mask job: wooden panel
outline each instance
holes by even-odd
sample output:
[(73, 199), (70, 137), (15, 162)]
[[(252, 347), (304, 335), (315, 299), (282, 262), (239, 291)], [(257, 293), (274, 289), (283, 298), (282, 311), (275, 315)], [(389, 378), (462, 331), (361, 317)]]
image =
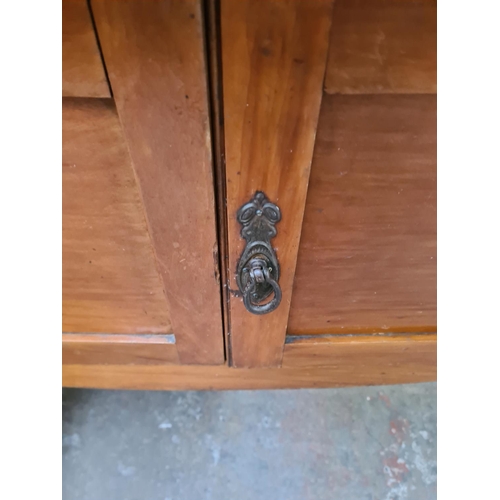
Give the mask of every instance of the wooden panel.
[(289, 320), (289, 334), (327, 333), (436, 331), (436, 97), (432, 95), (369, 95), (365, 96), (324, 96), (314, 156)]
[(128, 152), (112, 100), (64, 98), (63, 103), (63, 176), (63, 332), (145, 333), (171, 333), (167, 303), (155, 265), (154, 257)]
[(171, 318), (181, 361), (185, 363), (219, 364), (224, 362), (223, 340), (212, 167), (212, 159), (208, 107), (206, 66), (204, 56), (202, 12), (199, 0), (146, 2), (138, 0), (94, 0), (92, 5), (114, 95), (137, 175), (157, 258), (170, 306)]
[(221, 9), (223, 85), (224, 105), (230, 281), (228, 285), (231, 290), (237, 290), (235, 270), (244, 245), (236, 215), (238, 208), (252, 197), (256, 191), (262, 191), (281, 208), (282, 219), (277, 226), (278, 234), (273, 240), (281, 268), (280, 284), (283, 294), (281, 305), (273, 312), (259, 317), (247, 312), (240, 297), (233, 296), (230, 301), (232, 364), (237, 367), (277, 366), (281, 361), (298, 246), (317, 122), (321, 100), (331, 18), (332, 0), (270, 0), (265, 2), (257, 0), (222, 0)]
[(329, 367), (340, 362), (346, 371), (359, 369), (360, 373), (356, 377), (364, 378), (366, 376), (364, 366), (370, 370), (377, 365), (383, 372), (386, 367), (391, 371), (391, 376), (404, 376), (404, 373), (415, 375), (420, 369), (412, 365), (413, 362), (422, 363), (427, 367), (435, 368), (436, 359), (421, 357), (418, 361), (414, 358), (406, 359), (405, 351), (410, 350), (414, 352), (427, 353), (434, 352), (437, 336), (436, 334), (362, 334), (358, 335), (329, 335), (307, 336), (288, 336), (283, 363), (283, 368), (311, 368)]
[(437, 80), (437, 0), (335, 0), (328, 63), (325, 84), (326, 91), (330, 93), (435, 93)]
[(249, 370), (230, 368), (226, 366), (108, 366), (63, 365), (63, 385), (69, 387), (80, 387), (153, 390), (264, 389), (351, 386), (423, 382), (436, 380), (436, 335), (419, 335), (384, 338), (379, 336), (363, 338), (351, 337), (309, 342), (301, 340), (286, 345), (282, 368), (257, 368)]
[(179, 360), (174, 335), (131, 335), (73, 334), (63, 334), (62, 351), (63, 364), (123, 365), (130, 364), (153, 365), (178, 364)]
[(88, 6), (87, 0), (63, 0), (62, 5), (62, 95), (73, 97), (110, 97), (110, 92), (97, 43)]

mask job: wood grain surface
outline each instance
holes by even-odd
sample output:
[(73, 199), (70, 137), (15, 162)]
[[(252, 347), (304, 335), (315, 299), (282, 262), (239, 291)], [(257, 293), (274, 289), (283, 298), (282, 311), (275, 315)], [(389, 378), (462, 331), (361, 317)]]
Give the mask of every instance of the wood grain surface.
[(282, 368), (235, 369), (224, 366), (192, 366), (170, 365), (161, 366), (77, 365), (63, 365), (63, 385), (67, 387), (81, 387), (115, 389), (170, 390), (276, 389), (286, 388), (331, 387), (425, 382), (436, 380), (436, 335), (405, 336), (395, 337), (362, 337), (358, 336), (308, 341), (300, 340), (285, 345)]
[(155, 264), (151, 242), (148, 234), (143, 211), (127, 148), (113, 102), (109, 99), (83, 99), (63, 98), (62, 130), (63, 184), (62, 228), (63, 250), (63, 332), (142, 333), (168, 333), (172, 332), (166, 299)]
[(229, 323), (229, 304), (230, 296), (228, 287), (223, 285), (228, 283), (229, 261), (226, 197), (224, 126), (222, 75), (220, 14), (220, 0), (205, 0), (205, 20), (207, 44), (207, 54), (210, 91), (211, 131), (214, 159), (214, 165), (216, 192), (218, 237), (221, 289), (221, 294), (226, 358), (230, 350)]
[(199, 0), (178, 1), (174, 0), (147, 1), (133, 0), (93, 0), (92, 6), (111, 84), (139, 183), (153, 244), (170, 307), (171, 318), (181, 362), (193, 364), (218, 364), (224, 362), (223, 339), (212, 161), (202, 9)]
[(156, 335), (82, 334), (62, 334), (62, 358), (63, 364), (122, 365), (132, 364), (153, 365), (178, 364), (179, 360), (174, 335)]
[(110, 92), (91, 19), (87, 0), (62, 0), (62, 95), (72, 97), (110, 97)]
[(435, 93), (437, 82), (437, 0), (335, 0), (325, 84), (326, 93)]
[(436, 330), (436, 95), (368, 95), (364, 96), (324, 96), (312, 168), (291, 307), (288, 332), (292, 334), (378, 332), (432, 332)]
[[(281, 361), (299, 241), (318, 116), (320, 107), (327, 53), (332, 0), (265, 0), (221, 0), (222, 55), (229, 251), (229, 288), (233, 291), (230, 303), (232, 364), (237, 367), (278, 366)], [(253, 196), (256, 191), (262, 191), (281, 209), (282, 219), (277, 225), (278, 236), (273, 239), (281, 269), (280, 284), (283, 294), (281, 305), (274, 312), (261, 316), (253, 315), (245, 309), (241, 297), (236, 296), (237, 286), (235, 272), (245, 242), (240, 236), (240, 226), (236, 219), (237, 210)]]

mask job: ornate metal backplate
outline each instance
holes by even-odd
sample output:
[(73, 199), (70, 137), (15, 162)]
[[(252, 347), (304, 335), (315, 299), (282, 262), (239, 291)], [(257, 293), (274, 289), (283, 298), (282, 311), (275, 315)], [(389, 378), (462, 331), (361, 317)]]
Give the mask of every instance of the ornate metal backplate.
[[(253, 314), (266, 314), (276, 309), (281, 301), (281, 290), (278, 284), (279, 276), (279, 266), (276, 254), (269, 241), (277, 234), (275, 224), (281, 220), (280, 208), (275, 204), (269, 201), (265, 194), (259, 191), (255, 193), (254, 197), (237, 211), (237, 219), (242, 226), (241, 235), (247, 242), (246, 246), (239, 260), (236, 277), (238, 286), (242, 294), (245, 307)], [(273, 292), (275, 296), (268, 303), (263, 303)]]

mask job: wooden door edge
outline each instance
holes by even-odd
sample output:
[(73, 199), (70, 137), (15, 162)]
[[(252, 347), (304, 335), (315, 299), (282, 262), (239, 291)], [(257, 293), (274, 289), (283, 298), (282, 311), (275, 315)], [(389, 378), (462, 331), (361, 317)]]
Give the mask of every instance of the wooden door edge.
[(220, 286), (224, 344), (224, 353), (225, 359), (231, 361), (231, 339), (229, 335), (230, 320), (229, 293), (229, 283), (228, 279), (229, 265), (228, 231), (226, 181), (224, 155), (225, 146), (224, 125), (224, 105), (222, 80), (220, 0), (204, 0), (202, 4), (204, 21), (203, 25), (205, 44), (205, 53), (207, 72), (208, 104), (211, 136), (213, 164), (214, 192), (216, 207), (216, 221), (218, 244), (217, 256), (220, 276)]
[[(127, 140), (159, 271), (169, 306), (170, 319), (177, 336), (177, 349), (183, 364), (224, 364), (224, 342), (221, 309), (218, 249), (215, 215), (214, 183), (208, 107), (207, 65), (201, 0), (153, 2), (118, 2), (109, 0), (93, 2), (93, 13), (121, 124)], [(197, 231), (197, 238), (192, 237), (193, 231)]]
[[(333, 1), (325, 0), (310, 2), (303, 0), (289, 3), (221, 0), (222, 69), (224, 100), (225, 165), (228, 221), (230, 337), (231, 345), (229, 362), (233, 367), (248, 368), (276, 367), (281, 364), (308, 185), (325, 75)], [(237, 280), (238, 268), (246, 244), (237, 215), (241, 207), (251, 201), (258, 205), (268, 200), (277, 206), (283, 215), (277, 224), (277, 233), (266, 243), (277, 255), (265, 257), (279, 285), (274, 285), (275, 300), (267, 312), (252, 306), (249, 294), (243, 301), (245, 291), (241, 286), (241, 276)], [(244, 275), (244, 261), (240, 273)]]
[(394, 333), (361, 333), (331, 334), (321, 334), (287, 335), (286, 340), (287, 345), (295, 344), (306, 345), (310, 344), (317, 345), (335, 345), (349, 343), (356, 344), (369, 343), (377, 344), (391, 342), (408, 342), (437, 341), (437, 333), (431, 331), (429, 332), (416, 332)]

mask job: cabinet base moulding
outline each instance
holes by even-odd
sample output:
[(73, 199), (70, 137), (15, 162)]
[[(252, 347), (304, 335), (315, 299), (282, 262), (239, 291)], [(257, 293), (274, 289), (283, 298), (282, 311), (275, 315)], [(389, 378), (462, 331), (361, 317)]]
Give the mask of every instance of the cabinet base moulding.
[[(426, 382), (437, 380), (437, 336), (433, 334), (414, 335), (402, 334), (389, 336), (368, 335), (314, 337), (288, 342), (285, 346), (282, 368), (235, 369), (226, 365), (214, 366), (203, 366), (171, 364), (146, 364), (138, 358), (134, 364), (63, 364), (63, 386), (70, 387), (109, 389), (164, 390), (225, 390), (248, 389), (315, 388)], [(174, 344), (164, 344), (166, 350), (169, 345), (173, 348)]]

